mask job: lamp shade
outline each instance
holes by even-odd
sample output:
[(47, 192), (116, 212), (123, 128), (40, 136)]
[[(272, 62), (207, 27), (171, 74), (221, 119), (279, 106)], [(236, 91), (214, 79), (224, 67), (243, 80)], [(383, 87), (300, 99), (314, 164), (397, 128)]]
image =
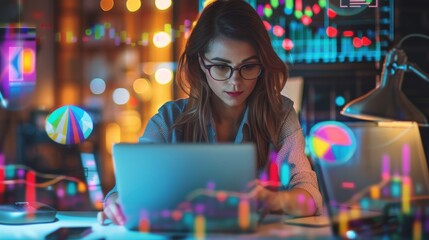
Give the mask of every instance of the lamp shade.
[(341, 112), (342, 115), (361, 119), (377, 121), (412, 121), (422, 125), (429, 123), (421, 111), (417, 109), (405, 95), (401, 88), (403, 79), (404, 71), (398, 68), (397, 66), (403, 66), (407, 61), (407, 57), (404, 51), (397, 49), (393, 49), (387, 54), (382, 73), (381, 84), (363, 96), (356, 99), (345, 105)]

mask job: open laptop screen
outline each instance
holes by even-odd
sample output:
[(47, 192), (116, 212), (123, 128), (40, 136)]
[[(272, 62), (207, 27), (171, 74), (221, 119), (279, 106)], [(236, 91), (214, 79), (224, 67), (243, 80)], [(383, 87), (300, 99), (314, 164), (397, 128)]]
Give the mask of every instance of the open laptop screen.
[(125, 228), (142, 231), (158, 231), (171, 232), (192, 231), (196, 233), (217, 231), (228, 232), (249, 232), (255, 230), (258, 218), (255, 201), (248, 197), (249, 183), (256, 179), (256, 147), (252, 144), (193, 144), (189, 143), (177, 144), (118, 143), (113, 146), (113, 156), (115, 171), (116, 185), (119, 193), (119, 197), (126, 220)]

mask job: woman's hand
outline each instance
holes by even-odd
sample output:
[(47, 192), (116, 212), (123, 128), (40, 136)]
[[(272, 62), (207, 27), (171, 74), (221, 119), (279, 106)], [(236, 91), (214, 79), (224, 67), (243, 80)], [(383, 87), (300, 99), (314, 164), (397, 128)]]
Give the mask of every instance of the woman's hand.
[(99, 212), (97, 218), (100, 224), (105, 225), (105, 221), (109, 219), (114, 223), (118, 225), (124, 225), (125, 223), (125, 217), (122, 211), (119, 201), (118, 197), (118, 193), (114, 193), (110, 195), (106, 201), (104, 206), (103, 211)]
[(272, 183), (259, 180), (256, 180), (251, 183), (254, 189), (250, 192), (250, 196), (258, 201), (261, 205), (260, 211), (262, 211), (262, 216), (269, 212), (284, 211), (284, 203), (275, 189), (278, 187), (278, 183)]
[(310, 216), (314, 215), (316, 212), (316, 206), (314, 200), (310, 194), (305, 190), (300, 188), (296, 188), (286, 191), (277, 191), (278, 184), (274, 183), (256, 180), (251, 183), (254, 189), (250, 192), (250, 196), (255, 199), (259, 201), (262, 205), (260, 211), (262, 211), (262, 216), (263, 216), (270, 212), (279, 212), (299, 217)]

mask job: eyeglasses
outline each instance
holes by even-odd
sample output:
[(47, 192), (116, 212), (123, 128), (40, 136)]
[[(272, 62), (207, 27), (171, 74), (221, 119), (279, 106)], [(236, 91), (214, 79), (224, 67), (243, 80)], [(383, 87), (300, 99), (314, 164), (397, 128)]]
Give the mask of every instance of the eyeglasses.
[(233, 67), (226, 64), (218, 64), (206, 65), (204, 62), (205, 57), (201, 57), (201, 58), (204, 68), (206, 68), (213, 79), (219, 81), (225, 81), (231, 78), (231, 77), (236, 69), (239, 73), (242, 78), (246, 80), (253, 80), (257, 79), (260, 75), (262, 71), (262, 64), (256, 63), (251, 63), (242, 65), (238, 67), (233, 68)]

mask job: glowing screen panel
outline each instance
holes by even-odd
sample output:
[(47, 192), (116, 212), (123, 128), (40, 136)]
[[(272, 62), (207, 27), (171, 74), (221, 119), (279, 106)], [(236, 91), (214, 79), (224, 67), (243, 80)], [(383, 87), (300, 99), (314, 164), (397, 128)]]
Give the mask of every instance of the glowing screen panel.
[(24, 107), (30, 102), (29, 99), (35, 87), (36, 79), (36, 33), (35, 28), (6, 26), (7, 27), (0, 27), (0, 106), (10, 110), (18, 110)]
[(345, 162), (349, 160), (354, 154), (356, 150), (356, 140), (354, 135), (350, 128), (346, 125), (340, 122), (332, 121), (324, 121), (326, 122), (321, 122), (313, 126), (311, 130), (308, 138), (308, 142), (309, 148), (313, 158), (318, 159), (326, 164), (337, 164)]
[[(245, 0), (253, 6), (263, 20), (277, 54), (287, 63), (316, 63), (367, 62), (380, 61), (388, 49), (389, 43), (393, 40), (394, 28), (394, 0), (355, 1), (347, 0)], [(200, 10), (210, 1), (200, 0)]]

